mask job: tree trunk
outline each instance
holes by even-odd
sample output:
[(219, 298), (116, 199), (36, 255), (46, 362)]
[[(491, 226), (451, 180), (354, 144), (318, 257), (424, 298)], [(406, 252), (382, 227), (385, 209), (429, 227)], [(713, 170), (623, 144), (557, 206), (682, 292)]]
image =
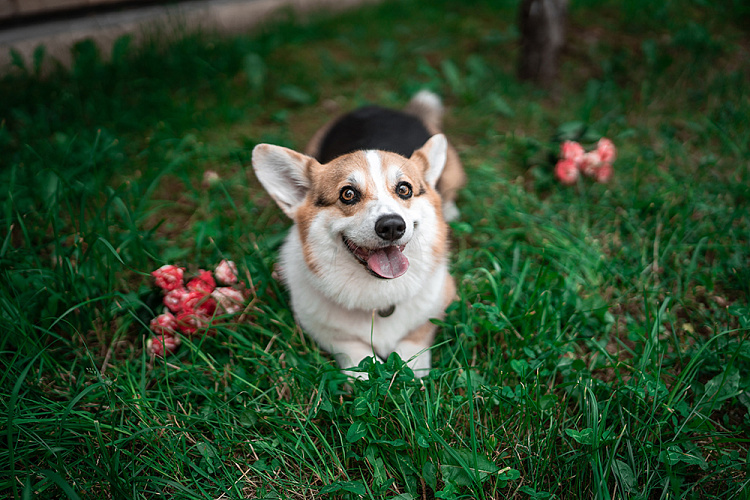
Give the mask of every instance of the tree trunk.
[(520, 10), (519, 20), (521, 36), (521, 49), (518, 70), (520, 78), (534, 81), (543, 85), (550, 85), (558, 74), (559, 55), (565, 40), (565, 28), (567, 13), (568, 0), (523, 0)]

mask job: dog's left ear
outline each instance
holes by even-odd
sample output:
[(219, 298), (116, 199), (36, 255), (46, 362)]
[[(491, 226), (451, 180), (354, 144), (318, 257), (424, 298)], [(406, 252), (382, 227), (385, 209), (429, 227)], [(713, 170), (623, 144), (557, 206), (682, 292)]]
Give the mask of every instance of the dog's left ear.
[(252, 151), (252, 164), (257, 177), (263, 186), (287, 215), (294, 220), (297, 208), (304, 200), (310, 187), (310, 182), (308, 174), (312, 164), (316, 163), (315, 159), (284, 147), (267, 144), (259, 144)]
[(411, 159), (419, 162), (424, 165), (424, 171), (425, 179), (433, 189), (434, 188), (444, 168), (447, 157), (447, 140), (444, 134), (436, 134), (429, 139), (423, 146), (412, 154)]

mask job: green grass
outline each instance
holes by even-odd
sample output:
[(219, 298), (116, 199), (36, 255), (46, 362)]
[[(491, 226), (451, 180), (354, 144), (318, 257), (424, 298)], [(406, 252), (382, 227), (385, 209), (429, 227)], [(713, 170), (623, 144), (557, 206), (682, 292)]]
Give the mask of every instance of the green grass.
[[(569, 38), (557, 87), (547, 92), (516, 80), (516, 2), (464, 2), (405, 0), (306, 21), (286, 20), (242, 38), (190, 33), (166, 44), (158, 35), (138, 46), (123, 37), (104, 58), (90, 42), (76, 46), (74, 68), (40, 76), (43, 51), (0, 80), (0, 364), (0, 493), (11, 498), (559, 498), (747, 498), (750, 394), (750, 87), (745, 3), (674, 0), (656, 8), (644, 1), (573, 2)], [(364, 365), (371, 378), (348, 385), (333, 362), (295, 327), (285, 291), (274, 278), (275, 253), (290, 223), (259, 187), (250, 169), (250, 150), (266, 141), (299, 149), (332, 112), (367, 103), (401, 106), (421, 87), (439, 92), (449, 108), (445, 128), (467, 167), (470, 182), (460, 195), (461, 219), (453, 224), (453, 269), (461, 298), (450, 307), (433, 349), (434, 371), (421, 384), (398, 359)], [(252, 281), (251, 307), (245, 316), (217, 326), (215, 337), (194, 337), (166, 360), (150, 359), (144, 348), (155, 307), (150, 271), (165, 263), (208, 269), (222, 258), (232, 258)], [(605, 135), (620, 148), (612, 183), (562, 187), (551, 176), (559, 139), (594, 141)], [(220, 183), (202, 187), (203, 170), (219, 172)]]

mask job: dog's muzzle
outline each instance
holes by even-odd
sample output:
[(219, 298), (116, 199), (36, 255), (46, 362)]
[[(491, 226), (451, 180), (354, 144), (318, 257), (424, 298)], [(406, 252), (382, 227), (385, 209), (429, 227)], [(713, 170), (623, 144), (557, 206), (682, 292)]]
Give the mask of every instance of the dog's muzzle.
[[(369, 248), (359, 246), (345, 236), (342, 236), (344, 244), (351, 254), (375, 276), (384, 279), (393, 279), (405, 274), (409, 266), (409, 259), (402, 253), (406, 245), (385, 245), (381, 247)], [(374, 229), (377, 235), (385, 242), (393, 243), (404, 235), (406, 230), (406, 224), (402, 217), (392, 214), (382, 216), (376, 221)]]

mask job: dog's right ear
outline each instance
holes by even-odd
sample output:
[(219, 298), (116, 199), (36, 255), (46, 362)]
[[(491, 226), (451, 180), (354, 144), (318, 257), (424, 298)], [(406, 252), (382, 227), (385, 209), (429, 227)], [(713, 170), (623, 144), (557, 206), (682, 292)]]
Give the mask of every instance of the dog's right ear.
[(415, 159), (423, 164), (425, 179), (434, 189), (445, 167), (447, 156), (447, 140), (444, 134), (436, 134), (431, 137), (423, 146), (412, 154), (411, 158)]
[(252, 164), (257, 177), (263, 186), (281, 208), (290, 218), (294, 219), (298, 207), (304, 200), (310, 187), (309, 172), (311, 165), (317, 161), (310, 157), (284, 147), (267, 144), (259, 144), (252, 151)]

